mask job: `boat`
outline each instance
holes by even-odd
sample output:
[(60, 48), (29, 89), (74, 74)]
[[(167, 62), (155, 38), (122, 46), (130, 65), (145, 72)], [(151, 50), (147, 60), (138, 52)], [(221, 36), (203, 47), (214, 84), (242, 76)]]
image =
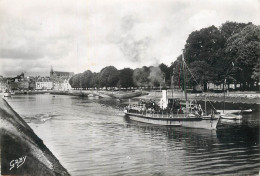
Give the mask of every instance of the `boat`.
[(11, 93), (9, 92), (4, 92), (4, 97), (11, 97)]
[(88, 97), (93, 97), (95, 95), (91, 94), (88, 94)]
[(11, 91), (10, 93), (9, 89), (6, 89), (4, 93), (4, 97), (11, 97)]
[(250, 110), (244, 110), (246, 111), (240, 110), (217, 110), (217, 113), (220, 114), (221, 119), (236, 120), (241, 120), (242, 118), (242, 113), (245, 112), (250, 113), (252, 112), (251, 108)]
[[(180, 103), (177, 102), (176, 99), (171, 99), (167, 98), (167, 89), (162, 89), (162, 97), (160, 101), (160, 106), (154, 102), (146, 103), (140, 103), (136, 105), (130, 105), (130, 101), (128, 106), (124, 108), (124, 112), (126, 116), (131, 120), (146, 123), (158, 125), (173, 126), (177, 126), (193, 128), (200, 128), (213, 130), (217, 129), (217, 125), (219, 121), (220, 117), (218, 114), (213, 114), (213, 113), (209, 116), (204, 116), (203, 117), (201, 107), (200, 110), (196, 104), (196, 109), (192, 103), (188, 101), (187, 96), (186, 88), (184, 83), (183, 90), (185, 94), (185, 106), (180, 107)], [(185, 80), (184, 64), (185, 64), (183, 56), (183, 77)]]
[(175, 126), (180, 126), (193, 128), (212, 129), (210, 130), (216, 129), (220, 118), (216, 117), (212, 118), (205, 118), (197, 116), (195, 116), (191, 114), (187, 115), (183, 114), (175, 115), (176, 116), (163, 115), (144, 113), (146, 114), (141, 113), (131, 112), (131, 110), (126, 110), (125, 108), (125, 115), (131, 119), (132, 120), (147, 123), (158, 125)]
[[(254, 111), (251, 109), (247, 109), (245, 110), (224, 110), (227, 114), (242, 114), (251, 113)], [(218, 110), (216, 111), (219, 113), (223, 112), (223, 110)]]
[(217, 110), (217, 113), (220, 114), (221, 119), (236, 120), (240, 120), (242, 119), (242, 115), (240, 114), (245, 113), (251, 113), (252, 111), (252, 109), (242, 110), (225, 110), (225, 99), (226, 95), (225, 97), (226, 88), (225, 90), (226, 84), (226, 77), (231, 70), (233, 69), (234, 65), (233, 61), (232, 64), (233, 67), (229, 70), (227, 70), (223, 84), (224, 101), (223, 102), (223, 110)]
[[(169, 105), (166, 109), (160, 108), (161, 109), (155, 108), (149, 108), (144, 104), (141, 104), (137, 105), (128, 105), (124, 110), (125, 115), (131, 120), (146, 123), (158, 125), (171, 126), (179, 126), (193, 128), (211, 129), (209, 130), (217, 129), (217, 125), (219, 121), (220, 117), (218, 114), (212, 114), (207, 116), (203, 116), (198, 113), (200, 112), (193, 112), (190, 107), (188, 108), (183, 107), (181, 111), (181, 113), (179, 108), (178, 111), (179, 113), (172, 113), (166, 110), (170, 107)], [(167, 90), (162, 90), (162, 94), (167, 95)], [(168, 96), (164, 96), (162, 97), (166, 97)]]
[(223, 113), (221, 114), (220, 115), (221, 119), (236, 120), (241, 120), (242, 119), (242, 115), (237, 115), (229, 113)]

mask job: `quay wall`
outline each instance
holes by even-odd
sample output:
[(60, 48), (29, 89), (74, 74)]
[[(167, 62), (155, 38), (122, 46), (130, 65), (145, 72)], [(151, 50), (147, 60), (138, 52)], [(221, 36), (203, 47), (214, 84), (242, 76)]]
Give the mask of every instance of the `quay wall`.
[[(254, 104), (260, 104), (260, 94), (255, 92), (231, 92), (233, 93), (229, 93), (225, 94), (225, 100), (226, 102)], [(199, 94), (194, 93), (190, 94), (189, 92), (188, 97), (188, 99), (191, 100), (195, 100), (200, 101), (200, 100), (204, 101), (206, 96), (207, 101), (218, 102), (223, 102), (224, 100), (224, 94), (222, 93), (197, 93)], [(158, 91), (150, 91), (146, 93), (150, 93), (147, 95), (141, 96), (140, 99), (153, 99), (157, 101), (158, 101), (161, 99), (162, 95), (162, 93)], [(183, 100), (185, 100), (185, 97), (183, 93), (184, 92), (176, 91), (171, 92), (173, 91), (168, 90), (167, 97), (170, 98), (175, 98)]]
[[(158, 101), (161, 99), (162, 95), (163, 94), (159, 91), (137, 91), (133, 92), (129, 91), (109, 91), (101, 90), (103, 91), (91, 90), (79, 90), (59, 91), (50, 90), (46, 91), (38, 91), (18, 92), (14, 93), (17, 94), (41, 94), (48, 93), (56, 95), (62, 95), (81, 96), (86, 97), (90, 95), (93, 96), (97, 96), (103, 98), (110, 98), (125, 99), (129, 98), (146, 99), (152, 99)], [(230, 92), (226, 93), (225, 97), (225, 101), (228, 102), (239, 103), (256, 104), (260, 104), (260, 93), (256, 92), (243, 92), (233, 91), (235, 92)], [(205, 101), (205, 95), (208, 101), (218, 102), (222, 102), (224, 101), (224, 97), (223, 93), (213, 93), (208, 92), (204, 93), (189, 93), (187, 97), (191, 100), (200, 100)], [(184, 100), (184, 94), (180, 91), (174, 91), (168, 90), (168, 98), (175, 98), (179, 99)]]
[(48, 175), (53, 176), (59, 176), (63, 175), (66, 176), (70, 175), (66, 169), (61, 165), (59, 161), (51, 152), (45, 145), (43, 141), (37, 136), (31, 128), (12, 108), (4, 99), (0, 98), (0, 147), (1, 155), (0, 159), (1, 163), (1, 175), (31, 175), (44, 176)]

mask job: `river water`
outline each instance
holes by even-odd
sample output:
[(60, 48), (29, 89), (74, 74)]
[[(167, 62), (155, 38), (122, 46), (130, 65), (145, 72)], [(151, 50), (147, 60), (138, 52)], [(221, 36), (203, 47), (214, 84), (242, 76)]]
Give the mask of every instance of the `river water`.
[[(221, 121), (218, 130), (191, 129), (180, 127), (165, 127), (152, 125), (131, 121), (125, 118), (122, 112), (122, 107), (125, 102), (120, 102), (116, 100), (74, 97), (70, 96), (45, 94), (43, 95), (24, 95), (14, 96), (6, 99), (16, 112), (20, 114), (58, 159), (61, 163), (69, 172), (72, 176), (100, 175), (181, 175), (258, 175), (260, 168), (259, 133), (259, 105), (233, 104), (226, 104), (226, 108), (253, 108), (254, 110), (252, 114), (243, 115), (243, 120), (239, 121)], [(221, 106), (215, 103), (216, 107)]]

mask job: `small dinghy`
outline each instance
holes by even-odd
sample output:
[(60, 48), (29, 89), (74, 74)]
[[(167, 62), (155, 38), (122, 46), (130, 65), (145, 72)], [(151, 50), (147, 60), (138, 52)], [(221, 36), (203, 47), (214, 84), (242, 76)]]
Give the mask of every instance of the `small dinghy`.
[[(253, 110), (251, 109), (247, 109), (245, 110), (224, 110), (226, 114), (241, 114), (252, 113)], [(218, 113), (222, 113), (224, 111), (222, 110), (217, 110)]]
[(241, 120), (242, 119), (242, 115), (238, 115), (227, 113), (222, 114), (220, 115), (221, 119), (235, 120)]
[(9, 92), (5, 92), (4, 95), (4, 97), (11, 97), (11, 93)]

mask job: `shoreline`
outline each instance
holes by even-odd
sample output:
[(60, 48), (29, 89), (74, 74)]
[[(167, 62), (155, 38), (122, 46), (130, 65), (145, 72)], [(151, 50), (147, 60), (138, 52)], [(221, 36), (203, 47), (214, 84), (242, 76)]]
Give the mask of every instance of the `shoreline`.
[[(160, 100), (161, 96), (161, 92), (157, 91), (141, 91), (137, 90), (133, 91), (111, 91), (99, 90), (101, 91), (93, 90), (80, 90), (60, 91), (49, 90), (47, 91), (35, 91), (19, 92), (15, 92), (16, 95), (27, 94), (42, 94), (65, 95), (73, 96), (90, 97), (111, 98), (122, 99), (126, 99), (130, 98), (137, 99), (152, 99), (158, 101)], [(226, 102), (254, 104), (260, 104), (260, 94), (255, 92), (241, 92), (237, 91), (239, 92), (230, 92), (225, 95), (225, 100)], [(208, 92), (204, 93), (189, 93), (187, 97), (191, 100), (204, 101), (206, 96), (207, 101), (218, 102), (224, 102), (224, 97), (223, 93), (215, 93)], [(185, 100), (184, 96), (182, 92), (178, 91), (170, 92), (172, 91), (168, 90), (168, 98), (175, 98), (183, 100)]]
[[(258, 93), (251, 93), (231, 92), (233, 93), (226, 94), (225, 97), (225, 102), (236, 103), (256, 104), (260, 104), (260, 94)], [(223, 93), (191, 93), (188, 94), (188, 99), (193, 100), (201, 101), (205, 101), (205, 95), (207, 101), (216, 102), (224, 102), (224, 97)], [(161, 97), (162, 97), (161, 92), (157, 92), (153, 91), (155, 92), (150, 92), (149, 95), (141, 96), (138, 98), (143, 99), (153, 99), (159, 101)], [(184, 94), (181, 92), (174, 91), (176, 92), (174, 92), (168, 91), (167, 96), (169, 98), (174, 98), (182, 100), (185, 100)]]
[[(54, 175), (52, 176), (61, 175), (68, 176), (70, 175), (67, 170), (63, 167), (59, 161), (45, 145), (43, 141), (37, 136), (29, 125), (21, 118), (19, 114), (15, 112), (5, 99), (0, 98), (0, 137), (1, 141), (0, 145), (1, 153), (1, 175), (37, 175), (41, 176), (46, 175)], [(12, 164), (13, 168), (10, 168), (12, 161), (15, 161), (15, 159), (19, 159), (20, 162), (22, 157), (23, 164), (18, 166), (18, 164)]]
[(44, 94), (63, 95), (77, 96), (86, 97), (93, 97), (97, 96), (103, 98), (110, 98), (123, 99), (137, 97), (142, 95), (146, 95), (147, 93), (140, 91), (136, 90), (138, 91), (111, 91), (99, 90), (101, 91), (93, 90), (74, 90), (64, 91), (48, 90), (44, 91), (40, 90), (42, 91), (27, 91), (17, 92), (13, 93), (16, 95), (33, 94)]

